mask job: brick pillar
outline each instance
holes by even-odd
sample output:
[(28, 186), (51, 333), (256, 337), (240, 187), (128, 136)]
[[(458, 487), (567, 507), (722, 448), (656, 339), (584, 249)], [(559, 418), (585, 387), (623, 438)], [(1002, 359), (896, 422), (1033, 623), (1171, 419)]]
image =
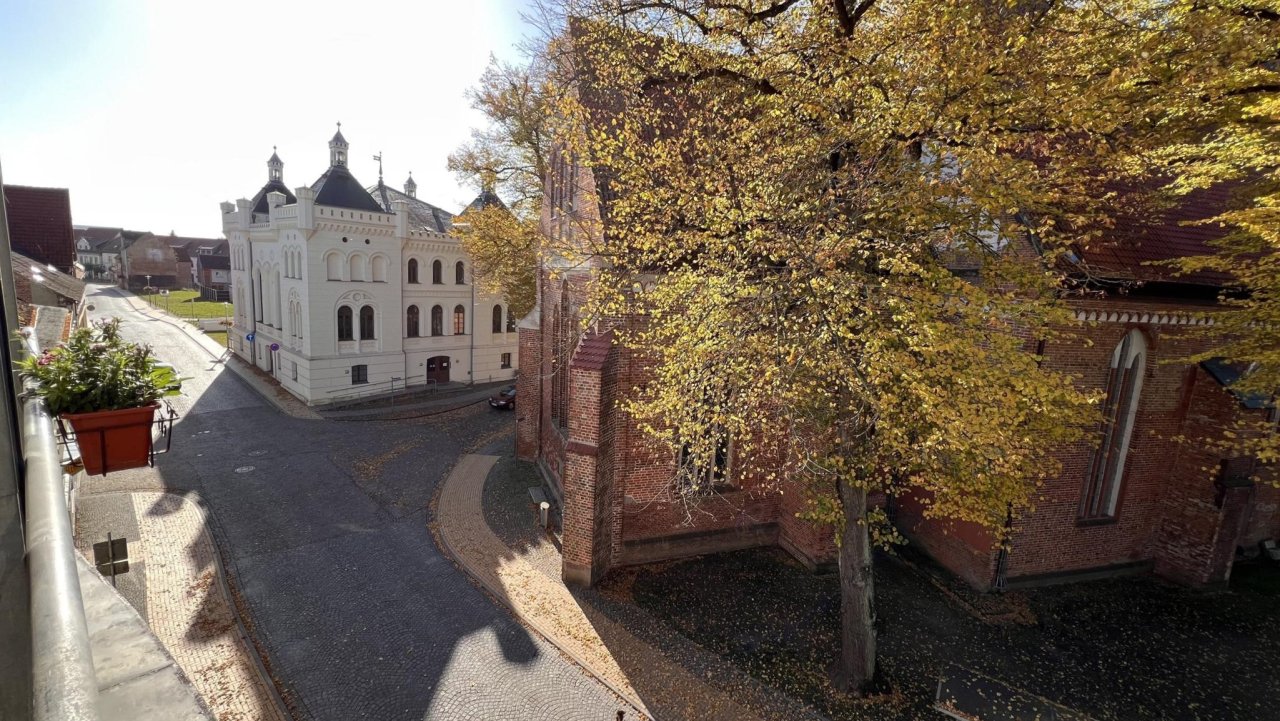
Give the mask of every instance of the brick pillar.
[(541, 372), (542, 364), (542, 344), (540, 328), (534, 327), (525, 327), (523, 323), (518, 330), (518, 355), (520, 363), (516, 381), (516, 413), (517, 419), (516, 442), (516, 456), (522, 460), (532, 462), (537, 460), (539, 453), (542, 406)]
[(611, 563), (612, 531), (610, 508), (612, 494), (609, 470), (599, 467), (599, 447), (604, 409), (601, 404), (602, 368), (609, 349), (609, 337), (597, 336), (580, 344), (570, 368), (569, 424), (562, 484), (564, 493), (563, 510), (562, 578), (569, 584), (589, 586), (603, 578)]

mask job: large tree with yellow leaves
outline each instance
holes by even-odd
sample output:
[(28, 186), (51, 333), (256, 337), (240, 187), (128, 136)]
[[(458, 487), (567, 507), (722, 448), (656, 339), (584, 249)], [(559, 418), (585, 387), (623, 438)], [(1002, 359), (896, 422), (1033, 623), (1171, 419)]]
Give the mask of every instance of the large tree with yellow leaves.
[[(875, 674), (875, 639), (871, 563), (872, 536), (884, 528), (866, 502), (870, 492), (915, 490), (930, 498), (929, 513), (996, 527), (1033, 502), (1036, 483), (1055, 471), (1051, 450), (1077, 438), (1094, 418), (1093, 398), (1037, 362), (1036, 343), (1069, 331), (1061, 255), (1097, 239), (1112, 212), (1131, 199), (1113, 190), (1167, 184), (1173, 191), (1238, 177), (1256, 183), (1276, 169), (1277, 16), (1274, 7), (1226, 0), (1130, 0), (970, 2), (948, 0), (565, 0), (568, 31), (548, 48), (566, 93), (555, 93), (566, 155), (596, 172), (605, 220), (588, 251), (607, 259), (593, 289), (592, 318), (642, 316), (646, 322), (621, 336), (654, 360), (654, 378), (628, 403), (631, 414), (680, 461), (676, 487), (691, 504), (715, 492), (712, 469), (732, 447), (733, 473), (808, 488), (811, 517), (837, 526), (842, 590), (842, 652), (833, 675), (841, 688), (860, 690)], [(1269, 334), (1279, 327), (1275, 263), (1242, 264), (1276, 244), (1276, 202), (1251, 200), (1267, 188), (1257, 184), (1234, 220), (1252, 231), (1237, 252), (1209, 262), (1231, 263), (1256, 292), (1242, 310), (1234, 354), (1274, 364), (1277, 342), (1251, 339), (1249, 314), (1270, 313)]]

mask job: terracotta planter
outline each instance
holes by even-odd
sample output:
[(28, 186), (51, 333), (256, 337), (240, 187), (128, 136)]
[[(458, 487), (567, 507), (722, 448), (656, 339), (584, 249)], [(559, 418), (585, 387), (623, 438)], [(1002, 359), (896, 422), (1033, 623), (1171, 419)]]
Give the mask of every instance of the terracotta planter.
[(95, 475), (149, 465), (152, 446), (152, 424), (158, 404), (143, 407), (76, 414), (63, 414), (62, 418), (69, 422), (75, 433), (85, 471), (91, 475)]

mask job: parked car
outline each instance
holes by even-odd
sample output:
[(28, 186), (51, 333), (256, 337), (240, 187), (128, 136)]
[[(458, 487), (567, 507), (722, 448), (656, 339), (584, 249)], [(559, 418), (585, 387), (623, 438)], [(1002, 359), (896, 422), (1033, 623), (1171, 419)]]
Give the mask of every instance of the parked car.
[(489, 405), (494, 408), (499, 409), (503, 409), (514, 410), (515, 406), (516, 391), (516, 387), (513, 385), (504, 388), (494, 395), (489, 400)]

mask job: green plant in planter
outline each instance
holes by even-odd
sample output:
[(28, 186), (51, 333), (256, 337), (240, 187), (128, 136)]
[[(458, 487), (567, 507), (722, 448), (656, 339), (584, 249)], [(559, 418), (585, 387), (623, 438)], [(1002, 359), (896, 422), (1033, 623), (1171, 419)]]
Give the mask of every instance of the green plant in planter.
[(158, 361), (149, 346), (128, 342), (121, 337), (119, 319), (111, 319), (75, 330), (65, 343), (40, 355), (23, 359), (17, 363), (20, 375), (39, 382), (35, 392), (46, 401), (49, 412), (54, 415), (75, 414), (150, 406), (161, 398), (180, 394), (182, 380), (174, 368)]

